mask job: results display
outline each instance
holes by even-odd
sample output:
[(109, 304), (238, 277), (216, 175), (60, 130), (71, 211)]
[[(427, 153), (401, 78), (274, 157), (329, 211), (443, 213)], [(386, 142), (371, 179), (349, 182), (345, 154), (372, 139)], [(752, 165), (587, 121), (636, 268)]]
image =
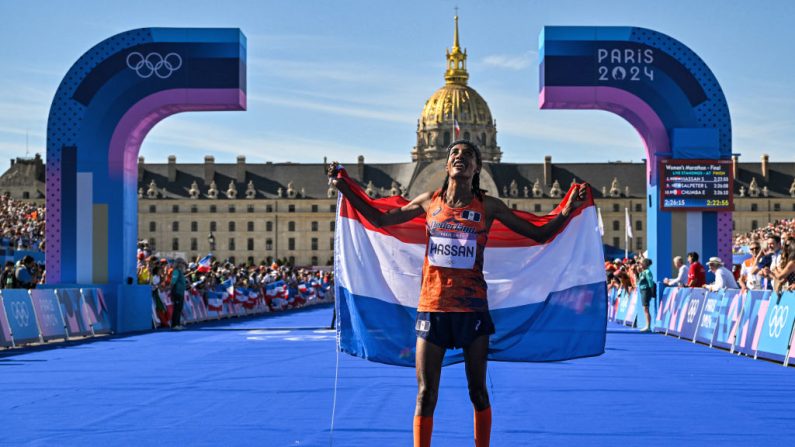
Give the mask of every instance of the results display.
[(687, 211), (733, 211), (733, 180), (730, 160), (702, 160), (680, 159), (661, 160), (659, 170), (660, 204), (661, 210), (668, 211), (682, 210)]

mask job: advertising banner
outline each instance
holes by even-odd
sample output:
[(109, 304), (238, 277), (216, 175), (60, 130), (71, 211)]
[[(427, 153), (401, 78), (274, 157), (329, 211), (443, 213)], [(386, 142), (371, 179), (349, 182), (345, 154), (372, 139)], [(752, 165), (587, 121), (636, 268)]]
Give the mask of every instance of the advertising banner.
[(711, 345), (717, 325), (719, 315), (718, 314), (719, 305), (724, 297), (724, 292), (713, 292), (711, 291), (706, 293), (704, 301), (704, 306), (699, 319), (699, 323), (695, 335), (695, 341)]
[(778, 297), (775, 295), (771, 295), (767, 311), (767, 315), (762, 326), (757, 348), (756, 356), (759, 357), (783, 362), (788, 352), (790, 336), (795, 322), (795, 293), (791, 292), (787, 292)]
[(615, 318), (615, 322), (619, 324), (623, 324), (626, 316), (629, 305), (630, 297), (626, 290), (622, 289), (618, 295), (618, 306)]
[(191, 294), (191, 300), (193, 304), (198, 316), (198, 320), (203, 321), (208, 319), (207, 309), (202, 298), (200, 294)]
[(701, 288), (691, 289), (691, 290), (683, 324), (680, 325), (680, 337), (689, 340), (694, 340), (695, 334), (700, 322), (700, 318), (706, 301), (706, 290)]
[(740, 290), (732, 289), (722, 291), (723, 295), (716, 312), (717, 316), (716, 327), (712, 341), (711, 346), (718, 347), (729, 350), (733, 348), (741, 319), (745, 297)]
[(52, 289), (33, 289), (29, 291), (36, 314), (38, 323), (43, 340), (62, 339), (66, 339), (66, 332), (64, 323), (57, 297)]
[(637, 289), (629, 293), (629, 300), (626, 314), (622, 323), (627, 326), (634, 327), (639, 305), (640, 306), (638, 294)]
[(668, 327), (671, 314), (671, 304), (676, 301), (676, 297), (681, 289), (673, 287), (666, 287), (663, 291), (661, 295), (659, 308), (655, 319), (654, 332), (666, 333)]
[(761, 335), (761, 328), (764, 323), (771, 293), (770, 291), (751, 291), (746, 294), (744, 301), (742, 315), (735, 344), (732, 352), (738, 352), (750, 356), (755, 354), (757, 344)]
[(608, 321), (615, 321), (617, 306), (616, 300), (617, 298), (617, 289), (613, 288), (609, 290), (608, 297)]
[(18, 345), (21, 344), (40, 341), (39, 331), (33, 306), (28, 291), (23, 289), (5, 289), (2, 291), (3, 303), (14, 343)]
[(71, 338), (75, 337), (91, 335), (90, 326), (82, 304), (83, 299), (79, 289), (56, 289), (56, 294), (60, 304), (67, 333), (67, 337)]
[(105, 333), (111, 333), (112, 330), (109, 312), (101, 289), (85, 288), (81, 290), (89, 323), (95, 334)]
[(11, 335), (11, 330), (9, 326), (8, 319), (5, 310), (5, 308), (2, 304), (2, 296), (0, 296), (0, 347), (8, 347), (13, 346)]
[(666, 334), (680, 336), (682, 327), (683, 327), (687, 313), (691, 292), (695, 289), (687, 288), (682, 288), (676, 296), (676, 300), (671, 303), (671, 314)]

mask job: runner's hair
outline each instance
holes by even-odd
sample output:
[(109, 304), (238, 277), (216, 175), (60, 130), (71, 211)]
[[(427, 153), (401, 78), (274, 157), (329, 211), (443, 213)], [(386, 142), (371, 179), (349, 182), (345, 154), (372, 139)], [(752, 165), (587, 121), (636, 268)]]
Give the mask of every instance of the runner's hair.
[[(464, 144), (474, 151), (478, 166), (482, 168), (482, 158), (480, 150), (475, 144), (468, 140), (461, 139), (452, 142), (447, 149), (448, 157), (449, 159), (449, 154), (453, 147), (459, 144)], [(480, 188), (480, 175), (478, 171), (473, 177), (472, 182), (472, 192), (479, 200), (483, 201), (483, 194), (487, 191)], [(445, 194), (449, 185), (449, 173), (445, 178), (444, 182), (441, 188), (441, 195)]]

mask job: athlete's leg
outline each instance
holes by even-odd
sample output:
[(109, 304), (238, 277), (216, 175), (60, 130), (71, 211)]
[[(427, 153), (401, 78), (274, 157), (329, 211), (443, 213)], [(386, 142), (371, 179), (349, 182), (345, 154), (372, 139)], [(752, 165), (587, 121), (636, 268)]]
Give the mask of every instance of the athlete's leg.
[(418, 389), (415, 413), (415, 416), (433, 416), (437, 400), (443, 357), (444, 359), (445, 349), (420, 337), (417, 337), (416, 348), (416, 372), (418, 384)]
[(474, 421), (475, 443), (476, 447), (485, 447), (489, 445), (491, 426), (491, 410), (486, 383), (487, 359), (489, 340), (489, 335), (480, 335), (470, 345), (464, 348), (465, 366), (470, 397), (475, 411)]

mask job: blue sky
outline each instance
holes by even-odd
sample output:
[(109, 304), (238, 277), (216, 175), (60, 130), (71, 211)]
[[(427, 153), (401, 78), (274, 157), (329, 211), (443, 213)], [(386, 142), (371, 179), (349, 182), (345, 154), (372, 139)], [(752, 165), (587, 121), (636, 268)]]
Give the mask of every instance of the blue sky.
[(199, 162), (210, 153), (220, 162), (232, 162), (241, 153), (251, 162), (321, 162), (324, 156), (348, 162), (361, 154), (370, 162), (406, 162), (415, 141), (416, 124), (425, 100), (443, 84), (445, 49), (452, 44), (454, 5), (459, 7), (461, 43), (469, 53), (470, 85), (486, 99), (497, 122), (498, 138), (506, 162), (541, 162), (547, 153), (556, 161), (640, 160), (644, 155), (639, 137), (625, 121), (609, 113), (594, 111), (539, 111), (537, 104), (537, 36), (544, 25), (644, 26), (667, 34), (690, 46), (711, 67), (727, 95), (733, 120), (735, 152), (743, 154), (741, 160), (756, 161), (767, 152), (773, 161), (795, 161), (795, 57), (795, 2), (705, 1), (445, 1), (172, 1), (0, 1), (0, 61), (0, 159), (25, 156), (27, 133), (30, 153), (45, 153), (46, 122), (50, 103), (62, 76), (83, 53), (105, 38), (130, 29), (144, 27), (239, 27), (248, 37), (248, 111), (185, 113), (167, 118), (152, 130), (140, 150), (149, 162), (165, 162), (168, 154), (175, 154), (180, 162)]

